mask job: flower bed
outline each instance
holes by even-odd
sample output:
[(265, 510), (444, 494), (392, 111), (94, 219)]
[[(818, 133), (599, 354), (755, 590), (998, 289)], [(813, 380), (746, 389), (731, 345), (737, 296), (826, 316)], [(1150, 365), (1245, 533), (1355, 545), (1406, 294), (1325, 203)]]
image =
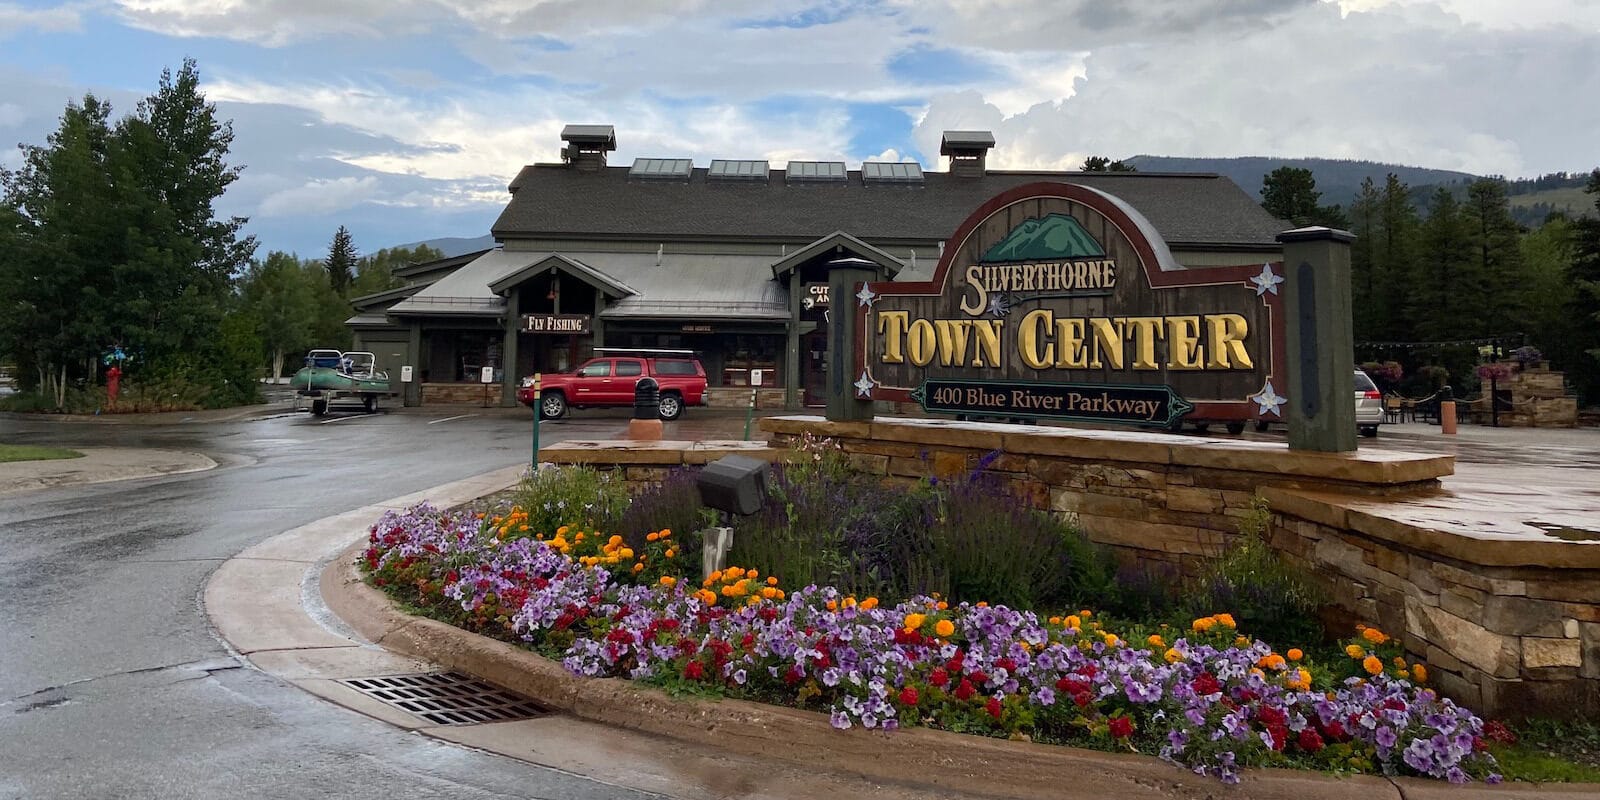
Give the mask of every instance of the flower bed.
[(1280, 654), (1267, 644), (1240, 635), (1227, 613), (1200, 618), (1188, 630), (1106, 630), (1090, 611), (1061, 616), (920, 596), (892, 606), (812, 585), (788, 593), (776, 578), (732, 566), (701, 583), (683, 580), (672, 531), (654, 532), (637, 552), (618, 537), (561, 528), (547, 541), (515, 510), (501, 517), (421, 507), (387, 514), (373, 528), (362, 566), (376, 586), (448, 622), (524, 644), (553, 657), (580, 676), (623, 676), (677, 690), (719, 693), (823, 711), (837, 728), (924, 725), (965, 732), (1149, 753), (1198, 772), (1235, 783), (1243, 766), (1274, 765), (1427, 776), (1461, 782), (1477, 777), (1498, 782), (1477, 717), (1420, 685), (1426, 671), (1398, 660), (1396, 644), (1376, 630), (1366, 630), (1344, 659), (1316, 665), (1296, 649)]

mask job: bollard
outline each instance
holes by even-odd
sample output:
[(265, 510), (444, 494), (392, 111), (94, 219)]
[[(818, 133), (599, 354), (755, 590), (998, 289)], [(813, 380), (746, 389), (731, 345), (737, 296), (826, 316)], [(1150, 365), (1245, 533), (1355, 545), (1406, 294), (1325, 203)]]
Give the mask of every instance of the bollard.
[(634, 412), (628, 426), (627, 438), (636, 441), (661, 441), (663, 426), (660, 418), (659, 397), (659, 383), (653, 378), (645, 377), (636, 382), (634, 397)]
[(541, 384), (542, 373), (535, 373), (533, 377), (532, 393), (533, 401), (532, 458), (531, 467), (534, 472), (538, 472), (538, 457), (540, 446), (540, 423), (542, 412), (540, 399), (541, 395), (540, 382)]
[(1456, 405), (1454, 400), (1447, 400), (1440, 403), (1440, 418), (1442, 433), (1448, 435), (1453, 435), (1457, 433), (1457, 426)]
[(708, 528), (702, 531), (702, 579), (709, 579), (711, 573), (721, 571), (733, 541), (733, 528), (722, 526)]

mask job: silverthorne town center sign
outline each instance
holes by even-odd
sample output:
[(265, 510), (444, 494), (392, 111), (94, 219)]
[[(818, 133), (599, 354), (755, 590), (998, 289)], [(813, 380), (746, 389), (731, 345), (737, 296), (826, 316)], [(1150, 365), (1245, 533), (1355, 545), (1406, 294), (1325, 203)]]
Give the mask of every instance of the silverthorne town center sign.
[(1113, 196), (1078, 184), (1036, 183), (1010, 190), (983, 204), (952, 235), (930, 282), (863, 283), (854, 301), (857, 326), (854, 392), (857, 398), (917, 402), (928, 412), (1173, 426), (1183, 419), (1230, 422), (1282, 418), (1285, 341), (1281, 262), (1188, 269), (1177, 263), (1155, 229), (1135, 209)]

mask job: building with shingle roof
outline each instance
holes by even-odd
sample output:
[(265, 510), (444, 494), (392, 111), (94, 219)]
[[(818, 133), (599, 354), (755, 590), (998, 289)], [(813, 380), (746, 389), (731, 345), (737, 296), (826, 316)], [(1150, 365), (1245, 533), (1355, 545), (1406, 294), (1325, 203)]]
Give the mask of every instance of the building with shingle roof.
[[(1080, 184), (1119, 199), (1164, 240), (1178, 269), (1272, 261), (1281, 250), (1274, 236), (1288, 226), (1267, 213), (1233, 181), (1215, 174), (1013, 171), (987, 170), (986, 160), (995, 138), (987, 131), (948, 131), (940, 149), (950, 169), (927, 172), (915, 163), (869, 162), (850, 170), (841, 162), (790, 161), (779, 169), (762, 160), (717, 160), (702, 168), (685, 158), (641, 158), (624, 167), (606, 163), (618, 140), (611, 125), (566, 126), (562, 163), (525, 165), (509, 185), (510, 199), (491, 229), (497, 248), (406, 268), (407, 287), (354, 300), (357, 314), (349, 320), (361, 349), (372, 349), (387, 369), (411, 364), (416, 382), (407, 388), (407, 404), (448, 401), (462, 384), (478, 390), (481, 367), (493, 367), (504, 403), (513, 403), (517, 382), (528, 374), (570, 370), (604, 347), (683, 349), (696, 351), (707, 370), (713, 403), (723, 388), (747, 397), (753, 370), (761, 372), (765, 404), (801, 405), (822, 400), (828, 317), (825, 262), (844, 255), (876, 263), (882, 280), (928, 280), (947, 240), (972, 211), (1006, 189), (1043, 181)], [(527, 333), (522, 330), (528, 316), (584, 317), (581, 333)]]

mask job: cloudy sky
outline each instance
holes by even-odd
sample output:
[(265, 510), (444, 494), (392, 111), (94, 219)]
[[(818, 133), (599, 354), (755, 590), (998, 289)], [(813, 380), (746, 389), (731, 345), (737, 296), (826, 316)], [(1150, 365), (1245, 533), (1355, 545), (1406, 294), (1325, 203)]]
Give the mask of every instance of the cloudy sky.
[[(556, 159), (565, 122), (612, 123), (618, 130), (617, 164), (639, 156), (846, 160), (913, 159), (934, 168), (942, 129), (990, 128), (1000, 142), (990, 164), (1004, 168), (1076, 168), (1086, 155), (1266, 155), (1358, 158), (1513, 176), (1600, 166), (1600, 0), (627, 0), (0, 0), (0, 142), (43, 142), (67, 101), (91, 90), (125, 111), (186, 55), (198, 59), (208, 95), (237, 130), (232, 160), (247, 167), (218, 210), (247, 216), (263, 247), (320, 255), (338, 224), (349, 225), (362, 251), (430, 237), (482, 235), (506, 200), (505, 186), (522, 164)], [(0, 166), (16, 166), (17, 153), (0, 149)]]

